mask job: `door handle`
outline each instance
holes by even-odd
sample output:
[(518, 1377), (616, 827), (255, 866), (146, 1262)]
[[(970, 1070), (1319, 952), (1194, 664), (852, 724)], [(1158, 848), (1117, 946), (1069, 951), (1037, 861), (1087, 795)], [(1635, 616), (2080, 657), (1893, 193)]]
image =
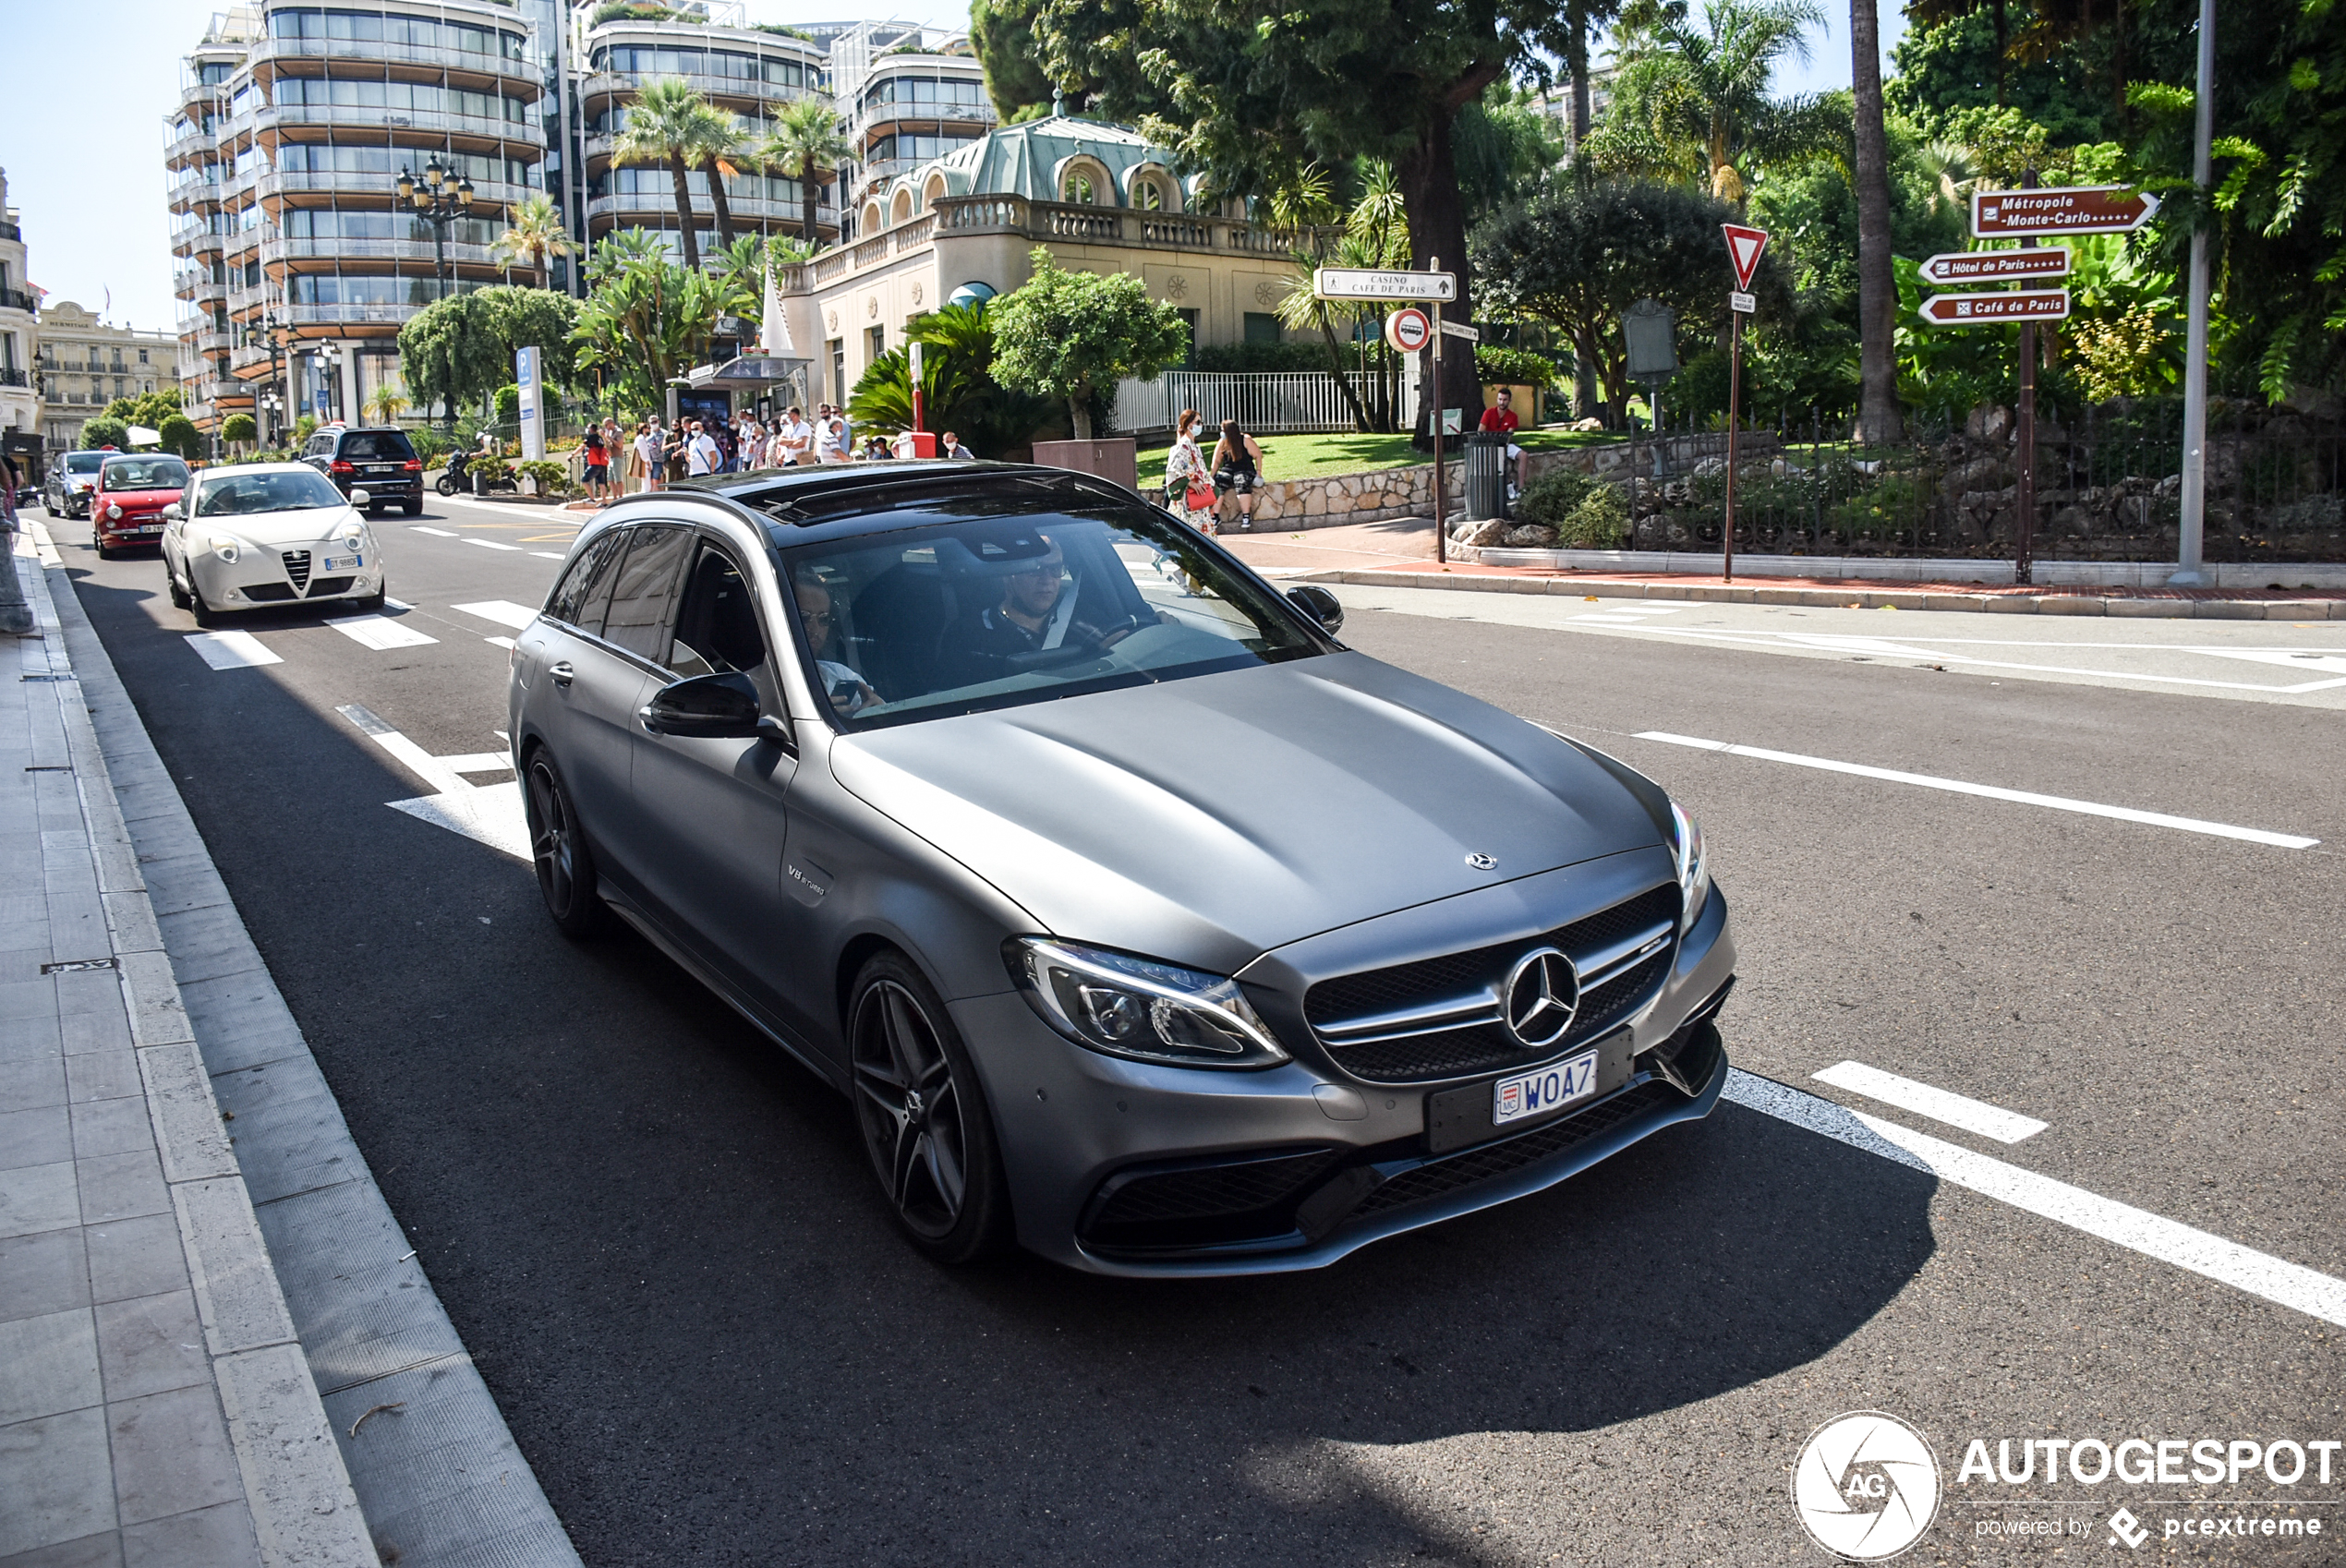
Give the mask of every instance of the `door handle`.
[(575, 674), (574, 669), (568, 660), (557, 662), (549, 668), (549, 675), (557, 687), (566, 689), (572, 684)]

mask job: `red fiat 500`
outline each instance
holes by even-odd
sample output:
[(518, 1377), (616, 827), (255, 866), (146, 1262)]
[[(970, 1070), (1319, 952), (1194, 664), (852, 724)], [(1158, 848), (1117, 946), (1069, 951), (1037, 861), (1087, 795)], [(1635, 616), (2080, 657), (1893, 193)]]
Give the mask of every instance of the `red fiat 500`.
[(148, 453), (111, 456), (102, 464), (97, 483), (91, 495), (89, 515), (92, 522), (92, 541), (101, 558), (111, 558), (116, 550), (135, 545), (158, 544), (164, 525), (163, 508), (180, 501), (190, 474), (187, 464), (176, 456)]

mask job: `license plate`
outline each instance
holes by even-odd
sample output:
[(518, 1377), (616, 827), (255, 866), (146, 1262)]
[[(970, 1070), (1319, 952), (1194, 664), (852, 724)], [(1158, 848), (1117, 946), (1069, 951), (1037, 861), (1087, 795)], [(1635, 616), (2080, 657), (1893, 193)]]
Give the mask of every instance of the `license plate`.
[(398, 473), (401, 469), (396, 465), (377, 465), (369, 468), (367, 472), (376, 475), (391, 475)]
[(326, 558), (323, 564), (323, 571), (330, 572), (354, 570), (363, 566), (363, 558), (356, 555), (345, 558)]
[(1492, 1123), (1495, 1127), (1545, 1115), (1590, 1095), (1595, 1089), (1599, 1052), (1590, 1050), (1552, 1066), (1498, 1080), (1492, 1087)]

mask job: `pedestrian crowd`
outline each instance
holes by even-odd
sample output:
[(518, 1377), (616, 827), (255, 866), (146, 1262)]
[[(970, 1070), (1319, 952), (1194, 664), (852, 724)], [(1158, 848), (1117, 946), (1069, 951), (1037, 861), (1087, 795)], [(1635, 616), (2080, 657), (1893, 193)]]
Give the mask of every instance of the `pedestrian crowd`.
[[(604, 501), (661, 488), (674, 479), (756, 470), (913, 457), (915, 438), (904, 433), (891, 440), (874, 434), (857, 441), (843, 408), (824, 402), (809, 419), (799, 405), (789, 406), (768, 422), (753, 414), (683, 416), (671, 427), (657, 416), (637, 420), (631, 428), (613, 416), (588, 426), (582, 440), (582, 479), (589, 499)], [(937, 438), (938, 457), (967, 461), (976, 455), (949, 429)]]

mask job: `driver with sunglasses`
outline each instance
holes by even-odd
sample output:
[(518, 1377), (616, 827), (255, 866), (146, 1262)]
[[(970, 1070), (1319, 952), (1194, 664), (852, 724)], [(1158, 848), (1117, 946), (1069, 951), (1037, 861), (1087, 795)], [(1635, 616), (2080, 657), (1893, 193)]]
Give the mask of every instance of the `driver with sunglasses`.
[(1136, 630), (1140, 623), (1128, 621), (1104, 629), (1076, 619), (1061, 547), (1046, 535), (1029, 536), (1044, 547), (1043, 553), (1020, 562), (1004, 575), (1001, 601), (949, 626), (939, 646), (947, 664), (969, 684), (1096, 657)]

